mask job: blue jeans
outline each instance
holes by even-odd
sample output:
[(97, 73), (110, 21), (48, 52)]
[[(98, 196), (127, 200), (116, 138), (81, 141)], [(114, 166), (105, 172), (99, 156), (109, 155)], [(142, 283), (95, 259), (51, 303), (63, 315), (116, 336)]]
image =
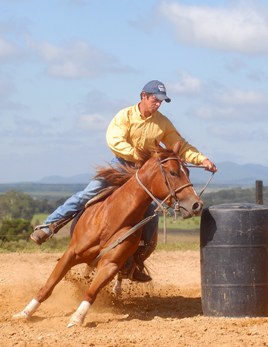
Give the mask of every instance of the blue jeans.
[[(53, 213), (48, 216), (44, 223), (45, 224), (49, 224), (59, 220), (65, 218), (69, 217), (75, 213), (82, 210), (87, 202), (88, 201), (99, 193), (103, 189), (107, 186), (105, 179), (93, 179), (89, 183), (84, 190), (76, 193), (66, 200), (63, 205), (59, 206)], [(146, 245), (150, 243), (157, 229), (158, 221), (158, 215), (149, 222), (144, 226), (143, 238)], [(119, 164), (126, 165), (126, 163), (131, 164), (120, 158), (114, 157), (111, 161), (111, 166), (116, 166)], [(145, 214), (145, 218), (146, 217), (153, 214), (156, 207), (155, 203), (152, 203), (148, 208)]]

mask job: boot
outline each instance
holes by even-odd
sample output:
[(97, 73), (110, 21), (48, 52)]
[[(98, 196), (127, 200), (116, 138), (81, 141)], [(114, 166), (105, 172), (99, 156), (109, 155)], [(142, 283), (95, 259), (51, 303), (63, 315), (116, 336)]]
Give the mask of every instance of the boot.
[(131, 278), (129, 278), (133, 281), (141, 282), (144, 283), (152, 281), (152, 280), (151, 276), (150, 276), (143, 271), (139, 270), (138, 267), (136, 267), (133, 273)]
[(66, 218), (63, 218), (55, 222), (48, 224), (39, 225), (35, 227), (34, 231), (30, 236), (31, 240), (35, 242), (36, 244), (40, 245), (45, 242), (55, 234), (65, 225), (74, 218), (77, 213), (76, 213), (71, 216)]
[(40, 245), (50, 238), (53, 237), (53, 233), (51, 229), (50, 228), (50, 224), (46, 225), (40, 225), (36, 227), (35, 227), (34, 231), (30, 236), (31, 240), (35, 242), (36, 244)]
[(119, 272), (120, 277), (122, 278), (129, 279), (132, 281), (140, 282), (145, 283), (151, 281), (152, 279), (149, 275), (145, 273), (144, 268), (145, 268), (143, 263), (140, 263), (139, 265), (135, 262), (133, 257), (130, 257)]

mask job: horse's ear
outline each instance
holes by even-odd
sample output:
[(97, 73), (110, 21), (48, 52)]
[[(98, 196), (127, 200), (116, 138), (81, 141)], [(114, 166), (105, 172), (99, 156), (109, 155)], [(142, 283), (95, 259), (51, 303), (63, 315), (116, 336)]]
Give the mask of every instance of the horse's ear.
[(174, 145), (173, 150), (173, 152), (177, 155), (179, 155), (180, 150), (181, 146), (181, 142), (179, 141)]

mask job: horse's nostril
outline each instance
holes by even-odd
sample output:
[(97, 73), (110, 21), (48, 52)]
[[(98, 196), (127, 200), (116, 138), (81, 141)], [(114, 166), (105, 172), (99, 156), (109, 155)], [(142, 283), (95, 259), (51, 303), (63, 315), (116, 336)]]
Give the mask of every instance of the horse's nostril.
[(197, 202), (193, 204), (192, 209), (194, 212), (200, 212), (202, 208), (202, 204), (198, 202)]

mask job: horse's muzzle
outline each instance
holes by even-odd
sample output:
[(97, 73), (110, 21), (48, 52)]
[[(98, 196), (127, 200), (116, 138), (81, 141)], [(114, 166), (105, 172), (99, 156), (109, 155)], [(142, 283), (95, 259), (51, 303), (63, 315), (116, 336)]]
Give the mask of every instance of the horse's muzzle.
[(188, 218), (195, 216), (197, 216), (201, 214), (203, 208), (203, 204), (202, 200), (198, 200), (200, 201), (195, 201), (191, 203), (192, 202), (185, 204), (180, 204), (179, 209), (183, 218), (185, 219)]

